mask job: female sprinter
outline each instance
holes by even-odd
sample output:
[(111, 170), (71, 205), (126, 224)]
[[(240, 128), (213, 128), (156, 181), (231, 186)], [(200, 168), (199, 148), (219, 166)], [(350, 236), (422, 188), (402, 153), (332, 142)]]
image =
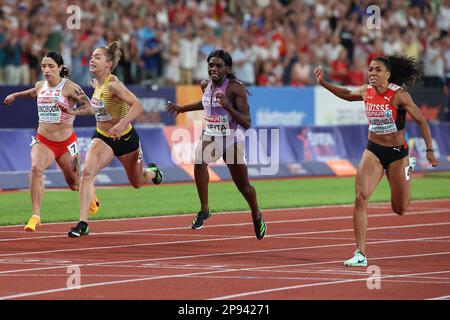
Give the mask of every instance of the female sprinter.
[(318, 83), (338, 97), (348, 101), (364, 101), (366, 113), (369, 124), (368, 142), (357, 170), (355, 188), (356, 193), (353, 214), (353, 226), (357, 247), (353, 257), (343, 263), (347, 266), (367, 266), (366, 247), (367, 217), (367, 208), (369, 199), (383, 176), (385, 169), (391, 192), (391, 207), (396, 214), (402, 215), (407, 211), (411, 198), (411, 187), (410, 172), (415, 168), (415, 158), (409, 158), (408, 144), (405, 138), (405, 125), (406, 113), (408, 113), (419, 126), (426, 145), (426, 158), (432, 166), (437, 166), (438, 162), (434, 155), (432, 145), (432, 138), (429, 126), (408, 92), (400, 87), (405, 84), (409, 86), (413, 84), (415, 80), (421, 76), (420, 68), (413, 58), (397, 56), (386, 56), (373, 59), (368, 67), (368, 85), (361, 86), (358, 90), (352, 91), (334, 85), (324, 80), (324, 75), (321, 67), (315, 68), (315, 75)]

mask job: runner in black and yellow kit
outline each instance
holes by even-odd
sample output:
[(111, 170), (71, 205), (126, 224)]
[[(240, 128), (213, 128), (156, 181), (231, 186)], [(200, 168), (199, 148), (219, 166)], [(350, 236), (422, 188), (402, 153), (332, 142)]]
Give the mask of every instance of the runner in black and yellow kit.
[[(151, 164), (147, 170), (143, 168), (141, 147), (138, 134), (131, 124), (144, 110), (142, 105), (135, 95), (131, 92), (111, 73), (117, 65), (120, 59), (120, 49), (118, 41), (114, 41), (108, 45), (97, 49), (92, 53), (90, 61), (90, 71), (94, 76), (93, 85), (95, 89), (91, 102), (97, 121), (97, 127), (90, 146), (86, 156), (80, 187), (80, 220), (76, 226), (70, 229), (68, 237), (76, 237), (89, 234), (88, 219), (89, 206), (94, 189), (94, 182), (96, 175), (116, 157), (123, 164), (130, 183), (134, 188), (139, 188), (151, 180), (156, 184), (162, 183), (162, 173), (155, 164)], [(71, 110), (75, 115), (77, 110)]]

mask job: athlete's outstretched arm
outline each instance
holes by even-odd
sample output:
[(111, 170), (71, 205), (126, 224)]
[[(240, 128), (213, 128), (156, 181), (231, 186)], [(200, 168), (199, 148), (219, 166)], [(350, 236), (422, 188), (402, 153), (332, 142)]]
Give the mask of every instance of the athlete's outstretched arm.
[(408, 92), (404, 90), (399, 90), (397, 94), (394, 97), (393, 103), (404, 108), (410, 115), (419, 126), (421, 131), (422, 136), (425, 141), (426, 146), (427, 150), (426, 155), (428, 162), (434, 167), (439, 164), (438, 160), (435, 158), (434, 153), (432, 147), (432, 137), (430, 129), (428, 124), (426, 120)]
[[(172, 117), (176, 117), (178, 114), (192, 111), (203, 110), (204, 108), (201, 100), (184, 106), (180, 106), (174, 103), (169, 101), (167, 107), (166, 106), (167, 111)], [(203, 80), (201, 83), (201, 88), (204, 93), (204, 91), (207, 85), (207, 81)]]
[(203, 106), (202, 101), (200, 101), (190, 104), (184, 106), (180, 106), (174, 103), (169, 101), (167, 107), (166, 106), (167, 111), (171, 116), (176, 117), (179, 113), (183, 113), (192, 111), (203, 110)]
[(7, 96), (4, 101), (4, 104), (10, 105), (14, 102), (16, 98), (23, 97), (28, 97), (35, 98), (37, 97), (37, 93), (43, 85), (44, 81), (37, 81), (34, 88), (30, 88), (30, 89), (18, 92), (13, 93)]
[(324, 73), (321, 67), (319, 65), (314, 71), (316, 78), (317, 82), (322, 86), (331, 92), (338, 97), (345, 100), (350, 101), (360, 101), (364, 100), (364, 93), (367, 87), (365, 85), (360, 87), (359, 89), (354, 91), (339, 87), (334, 85), (330, 83), (324, 79)]

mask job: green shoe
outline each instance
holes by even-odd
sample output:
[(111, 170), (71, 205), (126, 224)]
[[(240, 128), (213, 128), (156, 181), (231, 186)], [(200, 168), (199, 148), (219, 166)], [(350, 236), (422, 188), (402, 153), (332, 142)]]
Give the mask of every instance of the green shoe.
[(363, 254), (361, 252), (358, 248), (354, 253), (354, 256), (351, 258), (345, 261), (344, 264), (346, 266), (367, 266), (368, 262), (366, 256)]
[(255, 234), (257, 238), (257, 239), (262, 240), (264, 237), (266, 233), (267, 229), (267, 227), (263, 217), (262, 213), (260, 213), (260, 219), (258, 220), (253, 220)]
[(163, 178), (163, 174), (161, 170), (159, 169), (155, 163), (151, 163), (148, 165), (148, 169), (154, 172), (155, 172), (155, 178), (152, 179), (153, 183), (156, 185), (160, 184), (162, 182)]

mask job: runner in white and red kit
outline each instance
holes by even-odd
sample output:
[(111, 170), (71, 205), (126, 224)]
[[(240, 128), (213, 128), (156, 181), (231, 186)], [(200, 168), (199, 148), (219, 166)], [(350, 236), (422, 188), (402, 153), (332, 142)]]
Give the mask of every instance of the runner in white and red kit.
[(338, 97), (348, 101), (364, 101), (366, 114), (369, 124), (368, 143), (357, 170), (355, 185), (356, 194), (353, 215), (353, 225), (357, 248), (353, 257), (343, 262), (347, 266), (367, 266), (366, 247), (367, 217), (367, 208), (369, 199), (383, 176), (385, 169), (391, 192), (391, 206), (394, 212), (401, 216), (405, 213), (409, 205), (411, 197), (411, 187), (410, 172), (415, 168), (415, 158), (409, 158), (408, 144), (405, 138), (405, 121), (407, 112), (419, 126), (426, 145), (426, 158), (432, 166), (438, 166), (438, 161), (434, 155), (432, 147), (432, 136), (427, 122), (407, 91), (400, 87), (404, 84), (411, 86), (421, 75), (421, 69), (413, 58), (401, 56), (385, 56), (372, 60), (368, 69), (368, 85), (363, 85), (357, 90), (353, 91), (333, 85), (325, 80), (321, 67), (315, 68), (315, 73), (318, 83)]
[[(27, 90), (10, 94), (5, 98), (4, 103), (10, 105), (19, 97), (30, 97), (37, 98), (37, 105), (39, 121), (36, 137), (32, 137), (31, 148), (31, 158), (30, 189), (32, 205), (32, 215), (25, 227), (25, 231), (34, 232), (41, 221), (41, 209), (44, 193), (44, 181), (43, 176), (46, 169), (50, 167), (55, 160), (63, 172), (67, 183), (71, 190), (78, 191), (80, 178), (80, 158), (77, 141), (73, 126), (75, 116), (62, 111), (58, 105), (74, 107), (76, 105), (79, 110), (86, 110), (85, 114), (89, 114), (92, 109), (89, 99), (79, 85), (76, 84), (67, 78), (69, 71), (63, 62), (61, 55), (56, 52), (48, 52), (43, 58), (41, 64), (42, 73), (45, 79), (36, 83), (34, 88)], [(92, 214), (96, 213), (98, 209), (98, 202), (93, 201), (90, 209)]]

